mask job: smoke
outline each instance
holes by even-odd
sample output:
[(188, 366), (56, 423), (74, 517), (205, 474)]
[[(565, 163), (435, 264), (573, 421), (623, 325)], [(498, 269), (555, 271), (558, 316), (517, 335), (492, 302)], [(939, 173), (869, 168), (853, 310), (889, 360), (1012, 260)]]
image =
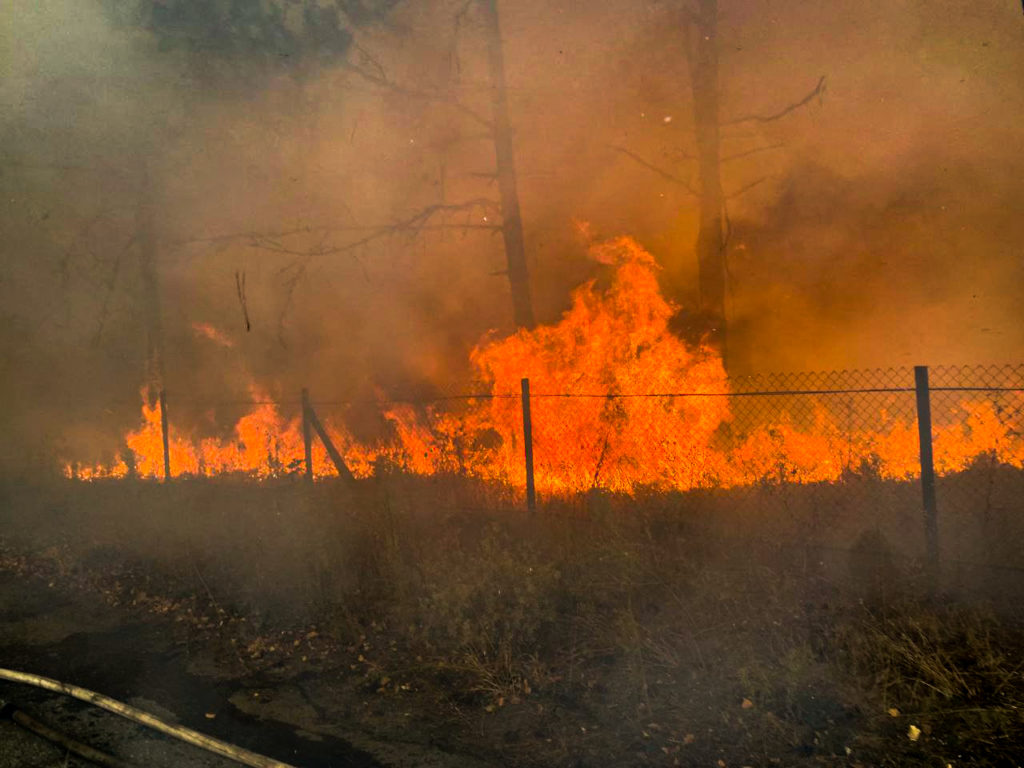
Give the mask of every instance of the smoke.
[[(149, 183), (166, 381), (179, 418), (208, 433), (230, 423), (254, 384), (269, 397), (295, 401), (302, 386), (327, 399), (374, 397), (380, 391), (466, 389), (469, 349), (487, 333), (511, 331), (511, 301), (492, 207), (477, 205), (430, 218), (422, 232), (394, 226), (430, 206), (497, 197), (485, 129), (449, 100), (486, 117), (489, 97), (481, 30), (472, 13), (455, 21), (461, 3), (406, 3), (357, 28), (343, 56), (305, 59), (300, 67), (226, 56), (206, 59), (182, 45), (161, 46), (153, 32), (96, 2), (18, 0), (0, 23), (3, 227), (2, 330), (4, 463), (45, 462), (54, 449), (89, 460), (112, 455), (122, 430), (136, 420), (149, 310), (139, 243), (140, 202)], [(819, 4), (721, 0), (722, 118), (772, 114), (801, 98), (825, 74), (825, 95), (783, 118), (723, 127), (724, 179), (729, 198), (730, 364), (737, 371), (1017, 360), (1024, 348), (1019, 210), (1024, 176), (1018, 156), (1024, 113), (1019, 9), (1011, 3), (904, 0), (877, 10), (849, 0)], [(587, 257), (577, 222), (587, 222), (595, 236), (632, 234), (661, 261), (664, 292), (683, 307), (695, 301), (696, 212), (689, 84), (677, 3), (595, 2), (502, 2), (502, 19), (524, 220), (538, 317), (550, 323), (568, 306), (570, 289), (601, 272)], [(195, 331), (196, 324), (216, 328), (230, 346)]]

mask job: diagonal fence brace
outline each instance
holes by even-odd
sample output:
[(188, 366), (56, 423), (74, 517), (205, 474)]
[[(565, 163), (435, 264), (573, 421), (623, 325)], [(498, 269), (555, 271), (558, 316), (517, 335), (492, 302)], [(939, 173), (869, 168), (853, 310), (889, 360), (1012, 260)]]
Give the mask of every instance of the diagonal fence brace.
[(304, 388), (302, 392), (302, 402), (304, 453), (306, 473), (306, 479), (311, 482), (313, 478), (312, 459), (312, 432), (316, 433), (326, 450), (340, 477), (347, 482), (354, 482), (354, 477), (347, 465), (320, 421), (309, 399), (308, 390)]

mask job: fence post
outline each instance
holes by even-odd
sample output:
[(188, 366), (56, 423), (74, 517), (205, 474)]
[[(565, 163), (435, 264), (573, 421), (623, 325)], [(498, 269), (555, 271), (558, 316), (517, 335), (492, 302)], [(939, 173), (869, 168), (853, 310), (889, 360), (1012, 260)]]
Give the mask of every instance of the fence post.
[(169, 450), (169, 427), (166, 400), (165, 390), (161, 389), (159, 392), (159, 404), (161, 416), (162, 445), (163, 453), (164, 480), (165, 482), (171, 479), (170, 459)]
[(923, 498), (927, 562), (933, 573), (937, 572), (939, 562), (938, 523), (933, 453), (928, 366), (915, 366), (914, 371), (920, 451), (921, 483)]
[(312, 482), (313, 477), (312, 458), (312, 442), (311, 427), (309, 415), (310, 410), (309, 401), (308, 390), (304, 387), (301, 392), (302, 404), (302, 429), (304, 448), (305, 476), (306, 482)]
[(530, 387), (528, 378), (523, 378), (521, 382), (525, 456), (526, 482), (526, 495), (527, 507), (530, 512), (534, 512), (536, 504), (534, 473), (531, 414), (530, 405)]
[(345, 462), (343, 457), (334, 445), (328, 433), (320, 421), (308, 397), (308, 391), (303, 389), (304, 434), (306, 454), (307, 479), (312, 481), (311, 441), (313, 431), (318, 436), (341, 479), (348, 482), (352, 482), (354, 477)]

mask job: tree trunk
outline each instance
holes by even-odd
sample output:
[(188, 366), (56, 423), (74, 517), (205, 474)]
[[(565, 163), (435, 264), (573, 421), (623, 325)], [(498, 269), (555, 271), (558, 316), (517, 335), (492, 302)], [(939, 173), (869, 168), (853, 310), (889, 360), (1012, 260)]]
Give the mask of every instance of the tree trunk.
[(152, 182), (148, 168), (144, 164), (141, 171), (135, 222), (141, 284), (141, 296), (143, 317), (145, 326), (146, 350), (144, 375), (148, 401), (154, 405), (158, 394), (164, 385), (163, 335), (162, 330), (159, 278), (157, 264), (157, 250), (155, 230), (155, 203)]
[(508, 110), (502, 42), (497, 0), (482, 0), (481, 6), (486, 24), (489, 68), (491, 81), (496, 168), (502, 212), (502, 231), (507, 263), (507, 271), (512, 295), (515, 325), (522, 328), (532, 328), (535, 324), (529, 281), (517, 186), (513, 136)]
[(721, 182), (718, 85), (717, 0), (698, 0), (698, 14), (695, 20), (696, 38), (695, 46), (688, 44), (699, 174), (699, 228), (696, 250), (698, 265), (699, 310), (707, 329), (707, 340), (725, 359), (727, 334), (725, 307), (726, 282), (724, 224), (723, 218), (724, 202)]

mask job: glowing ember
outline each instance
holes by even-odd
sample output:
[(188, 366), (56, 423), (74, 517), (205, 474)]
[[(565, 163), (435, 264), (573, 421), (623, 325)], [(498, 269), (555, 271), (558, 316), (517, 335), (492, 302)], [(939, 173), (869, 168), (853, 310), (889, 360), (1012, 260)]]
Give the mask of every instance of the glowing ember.
[[(846, 471), (869, 467), (882, 478), (907, 479), (919, 472), (917, 425), (881, 413), (876, 430), (841, 429), (835, 415), (818, 402), (810, 424), (798, 426), (785, 416), (747, 430), (745, 437), (729, 444), (722, 437), (723, 427), (733, 421), (725, 372), (718, 354), (708, 348), (691, 348), (670, 332), (668, 322), (677, 309), (660, 294), (655, 259), (629, 238), (622, 238), (592, 247), (594, 258), (614, 269), (609, 287), (600, 291), (592, 281), (574, 291), (571, 307), (558, 323), (485, 343), (473, 350), (471, 360), (489, 395), (469, 402), (462, 413), (431, 411), (421, 417), (409, 405), (385, 404), (382, 409), (394, 435), (374, 444), (358, 444), (342, 426), (325, 422), (325, 428), (355, 477), (366, 477), (380, 461), (416, 475), (452, 471), (515, 485), (525, 484), (520, 379), (531, 380), (536, 488), (547, 493), (580, 491), (595, 487), (630, 492), (641, 486), (683, 490), (698, 487), (726, 487), (763, 482), (832, 482)], [(284, 419), (275, 404), (262, 403), (236, 422), (232, 439), (191, 439), (170, 428), (169, 447), (172, 474), (215, 475), (239, 472), (259, 479), (304, 471), (301, 418)], [(961, 402), (961, 417), (934, 430), (935, 467), (940, 474), (962, 471), (983, 455), (1007, 465), (1024, 468), (1024, 442), (1019, 425), (989, 401)], [(163, 453), (159, 406), (142, 405), (143, 426), (124, 436), (127, 453), (106, 466), (66, 466), (65, 473), (80, 479), (129, 476), (162, 477)], [(313, 471), (318, 478), (336, 474), (323, 446), (313, 441)], [(212, 327), (196, 325), (197, 332), (220, 344), (231, 344)], [(253, 401), (269, 399), (254, 389)]]
[(213, 342), (218, 345), (226, 348), (230, 348), (234, 346), (234, 342), (223, 333), (212, 325), (205, 323), (193, 323), (192, 328), (195, 334), (200, 337)]

